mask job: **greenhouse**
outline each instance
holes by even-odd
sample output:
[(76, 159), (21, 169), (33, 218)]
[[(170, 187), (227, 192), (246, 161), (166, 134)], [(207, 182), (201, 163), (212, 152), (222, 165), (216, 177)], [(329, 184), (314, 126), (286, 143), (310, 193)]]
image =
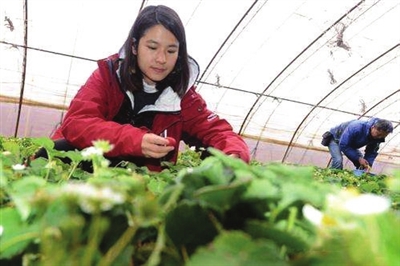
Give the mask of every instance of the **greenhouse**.
[[(177, 12), (185, 28), (188, 53), (197, 63), (200, 71), (194, 83), (197, 91), (204, 99), (209, 109), (232, 126), (234, 132), (241, 136), (249, 148), (251, 165), (226, 157), (217, 150), (210, 150), (215, 159), (196, 164), (198, 171), (173, 169), (147, 181), (154, 174), (141, 169), (136, 172), (153, 194), (124, 179), (127, 173), (118, 172), (118, 180), (124, 184), (120, 187), (109, 181), (85, 182), (91, 178), (75, 169), (75, 155), (65, 154), (72, 161), (70, 170), (65, 170), (64, 165), (56, 169), (40, 160), (28, 171), (22, 162), (6, 158), (18, 149), (5, 141), (2, 145), (1, 165), (0, 264), (8, 259), (29, 261), (28, 265), (47, 265), (64, 260), (77, 265), (168, 265), (212, 265), (225, 256), (217, 257), (229, 243), (246, 243), (244, 264), (214, 264), (219, 265), (250, 265), (266, 259), (273, 265), (313, 265), (314, 260), (305, 251), (312, 247), (316, 254), (323, 251), (313, 245), (315, 239), (303, 238), (305, 229), (291, 219), (303, 219), (308, 216), (325, 215), (321, 223), (337, 216), (332, 223), (339, 224), (348, 222), (336, 207), (322, 207), (326, 195), (332, 192), (330, 188), (311, 183), (305, 170), (292, 170), (292, 166), (328, 169), (332, 159), (327, 147), (321, 144), (325, 132), (346, 121), (379, 118), (392, 122), (393, 130), (381, 144), (369, 178), (391, 177), (384, 189), (380, 180), (348, 181), (364, 192), (389, 195), (392, 203), (374, 201), (366, 204), (374, 207), (390, 205), (397, 215), (360, 222), (366, 228), (386, 233), (376, 237), (383, 243), (391, 243), (380, 248), (373, 265), (386, 266), (400, 257), (393, 254), (399, 251), (400, 237), (398, 232), (391, 238), (384, 230), (399, 225), (400, 113), (400, 0), (129, 0), (88, 0), (84, 1), (48, 0), (1, 0), (0, 7), (2, 22), (0, 29), (0, 137), (7, 139), (29, 139), (29, 142), (18, 143), (19, 147), (45, 146), (51, 162), (52, 154), (50, 144), (44, 139), (52, 137), (64, 120), (71, 102), (98, 66), (97, 62), (119, 52), (140, 11), (150, 5), (166, 5)], [(90, 223), (57, 224), (55, 216), (71, 215), (70, 205), (60, 199), (64, 194), (68, 202), (90, 193), (97, 195), (92, 207), (79, 205), (85, 214), (75, 221), (91, 216)], [(69, 261), (59, 251), (73, 246), (51, 246), (52, 241), (73, 227), (91, 240), (83, 241), (86, 256), (78, 255), (83, 251), (75, 246)], [(84, 184), (68, 183), (56, 197), (58, 187), (49, 189), (34, 203), (26, 201), (26, 197), (38, 196), (32, 192), (45, 184), (35, 179), (22, 184), (19, 178), (29, 171), (29, 178), (44, 176), (47, 183), (60, 183), (70, 179), (85, 180)], [(258, 214), (250, 218), (259, 220), (227, 222), (250, 201), (258, 203), (257, 211), (268, 213), (268, 226)], [(25, 242), (4, 233), (10, 220), (22, 216), (21, 227), (14, 231), (24, 232)], [(124, 224), (129, 229), (113, 233), (123, 236), (117, 240), (109, 231), (94, 228), (105, 228), (113, 222)], [(293, 185), (287, 188), (293, 196), (277, 193), (288, 184), (269, 180), (280, 173)], [(138, 194), (132, 201), (139, 206), (132, 217), (125, 205), (133, 190)], [(275, 230), (283, 234), (273, 239), (278, 246), (252, 240), (275, 234)], [(229, 184), (219, 178), (209, 181), (211, 171), (232, 175)], [(195, 174), (205, 177), (208, 190), (188, 180)], [(207, 255), (206, 246), (215, 236), (219, 236), (214, 255)], [(242, 227), (245, 234), (225, 236), (220, 230)], [(93, 175), (114, 176), (118, 171), (106, 174), (99, 170), (105, 165), (94, 166)], [(267, 198), (275, 201), (264, 206), (261, 188), (271, 191)], [(355, 167), (345, 156), (343, 169), (351, 174)], [(204, 231), (190, 231), (187, 224), (203, 223)], [(270, 257), (260, 251), (265, 249), (276, 249), (280, 256)], [(27, 225), (31, 218), (44, 213), (40, 224)], [(171, 174), (177, 174), (180, 181), (168, 190)], [(364, 231), (348, 235), (339, 235), (344, 238), (365, 238)], [(337, 192), (338, 200), (343, 203), (354, 197)], [(127, 241), (129, 234), (138, 244), (129, 250)], [(273, 165), (265, 171), (259, 171), (255, 164)], [(333, 259), (320, 262), (326, 265), (341, 265)], [(365, 261), (355, 255), (354, 265), (364, 265)], [(60, 260), (49, 261), (45, 256), (54, 253)], [(185, 168), (188, 163), (179, 158), (177, 166)], [(44, 236), (37, 231), (45, 225), (48, 235)], [(296, 203), (301, 205), (304, 217), (299, 217)], [(32, 246), (39, 237), (43, 243), (39, 248)], [(96, 143), (107, 153), (108, 143)], [(289, 175), (296, 172), (305, 179), (299, 180)], [(107, 207), (96, 205), (95, 200), (107, 202)], [(51, 198), (45, 206), (33, 205)], [(75, 241), (80, 235), (71, 233), (70, 240)], [(179, 217), (192, 217), (184, 224)], [(169, 248), (169, 237), (177, 249)], [(128, 263), (124, 256), (129, 253), (132, 260)], [(330, 248), (339, 244), (331, 239)], [(101, 238), (115, 241), (104, 244)], [(152, 247), (146, 251), (147, 238)], [(155, 204), (154, 197), (161, 202), (162, 206)], [(180, 148), (184, 151), (185, 143), (181, 141)], [(175, 195), (185, 195), (185, 202), (180, 198)], [(62, 211), (55, 207), (65, 204)], [(110, 220), (103, 219), (106, 212)], [(195, 191), (193, 198), (187, 195)], [(318, 209), (327, 211), (322, 215)]]
[(400, 135), (399, 130), (400, 102), (400, 11), (399, 0), (367, 1), (289, 1), (237, 1), (233, 4), (227, 1), (97, 1), (94, 11), (93, 1), (18, 1), (6, 0), (1, 3), (4, 22), (1, 28), (1, 59), (0, 63), (1, 91), (1, 135), (38, 137), (51, 135), (59, 124), (71, 100), (96, 67), (96, 61), (117, 52), (122, 45), (138, 11), (145, 5), (165, 4), (174, 8), (181, 17), (186, 29), (189, 54), (198, 62), (201, 71), (197, 81), (197, 90), (206, 100), (209, 108), (230, 122), (236, 131), (246, 139), (254, 159), (265, 161), (277, 161), (308, 165), (327, 166), (330, 158), (327, 149), (320, 145), (322, 134), (338, 123), (354, 119), (383, 118), (391, 121), (395, 127), (382, 146), (374, 169), (378, 174), (400, 166)]

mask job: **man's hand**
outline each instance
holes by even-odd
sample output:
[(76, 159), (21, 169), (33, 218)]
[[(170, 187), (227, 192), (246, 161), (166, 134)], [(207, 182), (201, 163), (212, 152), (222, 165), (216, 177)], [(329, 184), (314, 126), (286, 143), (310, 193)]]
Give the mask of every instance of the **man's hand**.
[(143, 155), (147, 158), (161, 158), (167, 155), (170, 151), (174, 150), (174, 146), (168, 146), (169, 142), (167, 138), (162, 137), (152, 133), (146, 133), (143, 137), (141, 146)]
[(369, 172), (371, 168), (368, 162), (368, 161), (363, 158), (359, 158), (359, 162), (362, 169), (364, 169), (366, 173), (370, 173)]

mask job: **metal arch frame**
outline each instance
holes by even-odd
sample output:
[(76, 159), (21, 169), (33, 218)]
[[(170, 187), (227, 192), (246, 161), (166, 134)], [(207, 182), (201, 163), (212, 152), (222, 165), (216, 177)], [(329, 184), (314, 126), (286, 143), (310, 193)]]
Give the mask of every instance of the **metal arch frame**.
[[(304, 49), (293, 59), (290, 61), (288, 65), (281, 70), (278, 74), (267, 86), (260, 95), (266, 94), (265, 93), (272, 85), (289, 67), (303, 54), (315, 43), (323, 36), (334, 27), (344, 18), (349, 14), (360, 6), (364, 1), (365, 0), (363, 0), (359, 2), (347, 12), (343, 15), (330, 26), (326, 29)], [(248, 120), (250, 115), (253, 111), (258, 102), (260, 101), (261, 97), (258, 97), (249, 110), (244, 119), (238, 133), (243, 135), (243, 132), (245, 125)]]
[(200, 83), (205, 75), (217, 56), (233, 34), (244, 19), (254, 7), (259, 0), (255, 0), (253, 3), (247, 10), (241, 18), (236, 24), (235, 26), (228, 35), (215, 53), (209, 62), (205, 69), (201, 75), (198, 80), (198, 83)]
[(17, 137), (18, 133), (21, 114), (22, 108), (23, 99), (25, 87), (26, 72), (27, 60), (27, 51), (28, 49), (26, 48), (28, 41), (28, 6), (27, 0), (26, 0), (22, 3), (24, 3), (23, 10), (24, 22), (23, 37), (24, 43), (25, 49), (24, 47), (23, 53), (21, 79), (20, 93), (18, 109), (16, 122), (15, 126), (14, 137)]
[[(27, 46), (28, 34), (27, 30), (28, 16), (28, 11), (27, 0), (24, 0), (24, 45), (18, 45), (24, 48), (24, 57), (23, 66), (21, 87), (20, 92), (19, 107), (15, 131), (15, 135), (17, 135), (19, 123), (24, 92), (24, 81), (26, 73), (25, 67), (26, 69), (27, 51), (28, 49), (41, 50), (39, 51), (50, 52), (41, 49), (37, 49)], [(326, 30), (304, 50), (282, 70), (277, 76), (266, 88), (262, 93), (248, 92), (254, 94), (257, 98), (250, 109), (242, 123), (239, 133), (241, 133), (243, 128), (255, 106), (260, 100), (264, 96), (269, 97), (265, 93), (269, 88), (284, 71), (296, 60), (312, 45), (320, 38), (325, 34), (341, 20), (366, 0), (363, 0), (358, 3), (330, 27)], [(250, 6), (220, 47), (214, 55), (207, 66), (201, 77), (204, 76), (215, 59), (227, 42), (228, 40), (236, 30), (239, 25), (254, 7), (259, 0), (255, 0), (251, 6)], [(143, 8), (148, 0), (143, 0), (139, 11)], [(78, 58), (91, 61), (96, 61), (90, 59), (84, 58)], [(297, 132), (297, 130), (294, 134), (294, 137)]]
[[(21, 112), (24, 92), (26, 72), (27, 50), (32, 49), (49, 52), (41, 49), (36, 49), (28, 46), (28, 1), (26, 0), (24, 2), (24, 45), (17, 45), (24, 48), (22, 78), (19, 101), (19, 106), (15, 128), (15, 133), (13, 134), (17, 137), (18, 131)], [(360, 4), (366, 0), (362, 0), (336, 22), (326, 30), (294, 59), (275, 77), (262, 93), (256, 94), (258, 97), (253, 104), (242, 123), (239, 133), (240, 134), (250, 114), (253, 110), (255, 106), (268, 89), (282, 73), (314, 43), (320, 38), (343, 18), (360, 5)], [(201, 80), (217, 56), (240, 24), (249, 13), (254, 7), (259, 0), (255, 0), (251, 6), (247, 10), (239, 21), (229, 34), (216, 52), (213, 57), (210, 61), (202, 75), (198, 81), (198, 83), (201, 83)], [(148, 1), (149, 0), (142, 0), (141, 5), (138, 11), (142, 10)], [(85, 58), (80, 58), (87, 60), (93, 61)]]
[[(249, 110), (244, 119), (239, 130), (238, 134), (243, 134), (244, 127), (254, 109), (263, 96), (269, 97), (265, 93), (284, 72), (304, 53), (315, 43), (323, 36), (340, 22), (344, 18), (353, 11), (361, 5), (365, 0), (359, 2), (324, 31), (288, 64), (286, 67), (281, 70), (278, 74), (268, 85), (261, 93), (248, 92), (256, 95), (256, 99)], [(313, 107), (298, 126), (293, 134), (281, 162), (285, 162), (294, 139), (298, 132), (300, 128), (306, 120), (316, 108), (321, 107), (320, 104), (327, 98), (336, 90), (346, 82), (361, 71), (377, 60), (400, 45), (398, 44), (393, 47), (375, 59), (345, 80), (324, 97), (315, 105)], [(254, 7), (258, 0), (255, 0), (226, 38), (209, 62), (207, 66), (198, 80), (197, 83), (207, 83), (202, 80), (205, 75), (217, 56), (240, 24), (249, 13)], [(385, 100), (389, 98), (398, 92), (398, 90), (392, 94), (386, 97), (370, 108), (364, 113), (358, 119), (365, 116), (365, 114), (369, 112)]]
[[(294, 132), (285, 152), (281, 162), (285, 162), (294, 139), (298, 132), (300, 128), (307, 119), (315, 109), (319, 107), (322, 102), (326, 99), (334, 92), (350, 79), (359, 73), (378, 60), (398, 47), (400, 47), (400, 43), (399, 43), (394, 46), (379, 56), (374, 59), (366, 65), (351, 75), (337, 86), (333, 89), (318, 102), (309, 112), (300, 123)], [(392, 96), (399, 92), (400, 90), (398, 90), (387, 96), (373, 106), (367, 110), (361, 115), (360, 115), (358, 119), (362, 118), (363, 117), (369, 112), (381, 103)]]
[[(387, 96), (381, 100), (376, 104), (370, 108), (361, 115), (360, 115), (358, 119), (359, 119), (365, 116), (366, 112), (367, 113), (386, 100), (395, 94), (399, 92), (400, 92), (400, 89)], [(394, 128), (395, 130), (398, 127), (400, 127), (400, 121), (392, 121), (390, 122), (395, 123)], [(331, 157), (328, 161), (326, 166), (328, 167), (329, 166), (332, 159)], [(382, 146), (385, 147), (389, 142), (390, 141), (385, 142), (386, 143)], [(395, 134), (397, 135), (400, 134), (400, 133)]]

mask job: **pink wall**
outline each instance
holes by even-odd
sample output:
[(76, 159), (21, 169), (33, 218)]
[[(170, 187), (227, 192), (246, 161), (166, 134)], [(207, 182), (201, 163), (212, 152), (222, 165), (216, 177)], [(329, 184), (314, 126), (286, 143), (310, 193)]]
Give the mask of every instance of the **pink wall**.
[[(24, 105), (21, 112), (20, 125), (18, 131), (18, 137), (50, 137), (62, 118), (62, 111), (49, 108), (28, 106)], [(293, 147), (290, 151), (285, 163), (290, 163), (304, 165), (314, 165), (320, 167), (326, 167), (329, 161), (330, 157), (328, 150), (321, 146), (322, 150), (315, 150)], [(265, 162), (272, 161), (281, 162), (286, 150), (287, 146), (278, 144), (262, 142), (257, 143), (257, 140), (246, 139), (253, 157), (256, 161)], [(0, 136), (14, 136), (16, 122), (18, 111), (18, 104), (0, 103)], [(373, 168), (373, 172), (377, 174), (383, 173), (388, 174), (399, 165), (392, 164), (385, 162), (380, 162), (378, 157)], [(346, 160), (344, 168), (353, 169), (353, 165)]]

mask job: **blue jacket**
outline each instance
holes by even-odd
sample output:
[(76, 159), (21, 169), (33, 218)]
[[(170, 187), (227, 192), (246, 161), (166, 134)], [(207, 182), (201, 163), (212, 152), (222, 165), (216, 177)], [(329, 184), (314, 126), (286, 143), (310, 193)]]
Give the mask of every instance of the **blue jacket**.
[(385, 142), (385, 138), (379, 139), (373, 139), (370, 134), (370, 128), (374, 125), (378, 118), (372, 118), (368, 121), (354, 120), (348, 121), (330, 129), (330, 131), (333, 135), (334, 139), (339, 145), (341, 150), (353, 163), (356, 167), (360, 166), (358, 160), (360, 156), (359, 148), (366, 146), (365, 150), (364, 157), (368, 162), (371, 167), (374, 161), (377, 156), (380, 143)]

